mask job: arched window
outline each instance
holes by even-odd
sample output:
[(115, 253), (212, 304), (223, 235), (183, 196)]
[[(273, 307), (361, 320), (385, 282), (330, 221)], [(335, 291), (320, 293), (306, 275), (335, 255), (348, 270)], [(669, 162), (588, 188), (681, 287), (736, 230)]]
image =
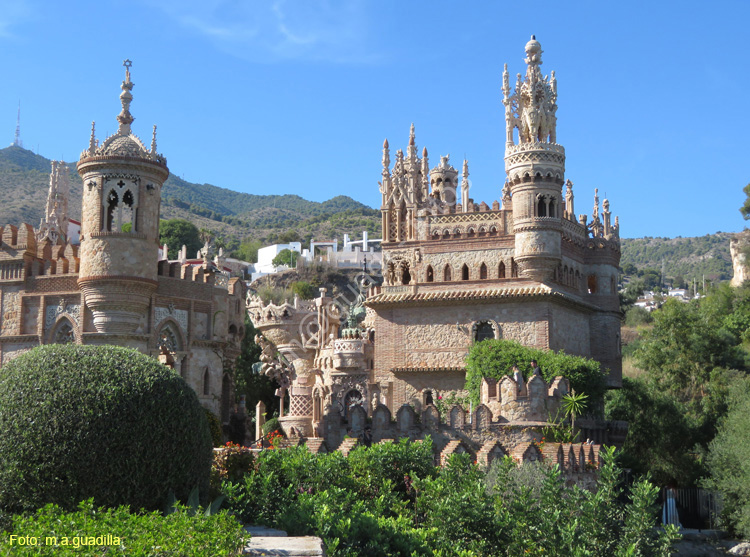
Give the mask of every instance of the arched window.
[(539, 196), (537, 197), (538, 201), (537, 206), (537, 216), (540, 217), (546, 217), (547, 215), (547, 209), (544, 196)]
[(483, 321), (476, 324), (474, 334), (474, 341), (479, 342), (490, 339), (495, 339), (495, 329), (493, 326), (493, 324), (487, 321)]
[(587, 283), (589, 293), (593, 293), (592, 294), (597, 292), (597, 279), (596, 275), (593, 274), (588, 276)]
[(451, 281), (451, 270), (450, 265), (446, 265), (444, 269), (444, 281)]
[(177, 332), (175, 324), (171, 322), (167, 322), (161, 329), (157, 338), (157, 347), (161, 348), (165, 347), (171, 354), (182, 350), (181, 338), (178, 332)]
[(209, 395), (210, 393), (210, 379), (209, 370), (207, 366), (204, 371), (203, 378), (203, 395)]
[(465, 280), (469, 280), (469, 270), (467, 265), (465, 263), (462, 267), (462, 280), (467, 281)]
[(402, 275), (402, 285), (406, 285), (410, 284), (411, 280), (411, 277), (409, 269), (409, 264), (405, 262), (402, 265), (403, 272)]
[(431, 265), (430, 264), (427, 268), (426, 275), (426, 282), (430, 283), (434, 281), (434, 276), (433, 269)]
[(501, 261), (499, 264), (498, 271), (498, 278), (502, 279), (506, 278), (506, 273), (505, 266), (504, 262)]
[(425, 406), (434, 404), (433, 395), (431, 390), (427, 390), (425, 391), (424, 392), (424, 404)]
[(75, 343), (75, 337), (74, 330), (70, 322), (67, 319), (63, 319), (59, 322), (52, 339), (53, 344), (62, 344)]
[(511, 258), (511, 278), (518, 278), (518, 268), (517, 264), (514, 259), (515, 258)]
[(102, 231), (115, 232), (121, 232), (124, 226), (129, 224), (129, 232), (136, 232), (137, 224), (136, 218), (138, 202), (137, 184), (134, 182), (127, 183), (123, 180), (119, 180), (116, 184), (109, 189), (102, 199), (102, 217), (101, 221)]
[(480, 279), (487, 279), (487, 267), (485, 263), (482, 263), (480, 267)]
[(556, 206), (555, 199), (556, 198), (552, 197), (549, 202), (549, 216), (552, 217), (556, 217)]

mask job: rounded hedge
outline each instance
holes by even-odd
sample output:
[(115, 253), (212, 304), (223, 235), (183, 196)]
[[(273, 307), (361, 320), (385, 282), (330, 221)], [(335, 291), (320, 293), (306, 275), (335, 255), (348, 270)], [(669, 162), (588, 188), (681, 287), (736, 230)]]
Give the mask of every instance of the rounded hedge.
[(73, 510), (80, 501), (93, 497), (97, 506), (128, 505), (132, 508), (160, 509), (170, 489), (183, 500), (196, 485), (207, 495), (212, 453), (212, 443), (205, 414), (194, 391), (175, 373), (155, 360), (132, 349), (110, 346), (82, 346), (69, 344), (37, 347), (0, 368), (0, 509), (15, 511), (37, 509), (48, 502)]

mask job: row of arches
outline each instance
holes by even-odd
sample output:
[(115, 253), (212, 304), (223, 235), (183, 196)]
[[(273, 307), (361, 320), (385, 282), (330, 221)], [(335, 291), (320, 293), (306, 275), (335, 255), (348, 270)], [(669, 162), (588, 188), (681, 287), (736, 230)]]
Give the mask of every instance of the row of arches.
[(425, 282), (429, 283), (438, 282), (437, 277), (441, 276), (443, 282), (459, 280), (463, 281), (474, 280), (501, 279), (518, 277), (518, 265), (512, 257), (508, 266), (502, 261), (494, 268), (489, 267), (484, 261), (473, 272), (467, 264), (463, 264), (460, 268), (454, 269), (450, 264), (446, 264), (443, 268), (438, 274), (432, 265), (428, 265), (425, 272)]
[(478, 226), (480, 227), (470, 226), (466, 228), (456, 227), (452, 230), (446, 228), (442, 232), (439, 230), (434, 230), (432, 236), (432, 240), (446, 240), (452, 238), (468, 238), (492, 236), (498, 236), (498, 229), (496, 225), (492, 225), (490, 226)]

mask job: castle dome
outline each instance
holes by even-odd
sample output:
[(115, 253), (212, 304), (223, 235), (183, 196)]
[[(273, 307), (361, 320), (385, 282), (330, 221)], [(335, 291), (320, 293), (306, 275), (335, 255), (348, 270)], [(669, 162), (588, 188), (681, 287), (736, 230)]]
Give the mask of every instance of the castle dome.
[(525, 52), (528, 54), (536, 54), (541, 53), (541, 45), (536, 39), (535, 35), (532, 35), (530, 40), (527, 43), (525, 47)]
[(139, 138), (132, 133), (127, 135), (116, 134), (109, 137), (97, 151), (97, 156), (115, 156), (148, 157), (149, 153)]
[(120, 100), (123, 109), (117, 117), (119, 125), (117, 132), (110, 136), (100, 145), (95, 137), (95, 131), (93, 123), (89, 148), (83, 151), (81, 155), (81, 161), (93, 157), (128, 157), (144, 159), (166, 165), (166, 157), (156, 152), (156, 126), (154, 126), (153, 138), (150, 149), (131, 131), (131, 124), (135, 119), (130, 112), (130, 105), (133, 99), (132, 90), (135, 84), (131, 81), (129, 69), (133, 64), (127, 59), (124, 63), (126, 70), (126, 79), (122, 82)]

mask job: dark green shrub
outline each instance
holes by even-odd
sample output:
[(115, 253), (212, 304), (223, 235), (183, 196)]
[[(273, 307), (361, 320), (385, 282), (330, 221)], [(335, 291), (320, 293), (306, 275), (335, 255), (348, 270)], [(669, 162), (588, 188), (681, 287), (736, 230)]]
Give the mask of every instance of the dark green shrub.
[(50, 345), (36, 348), (0, 368), (0, 508), (15, 510), (37, 509), (47, 503), (55, 503), (65, 508), (74, 508), (81, 501), (92, 497), (98, 506), (157, 509), (161, 507), (170, 489), (183, 500), (196, 485), (207, 495), (212, 454), (210, 436), (205, 414), (194, 392), (181, 377), (155, 360), (131, 349), (109, 346)]
[(218, 417), (212, 412), (208, 409), (204, 408), (205, 413), (209, 427), (211, 437), (212, 441), (213, 447), (219, 447), (224, 444), (221, 423)]
[(262, 427), (262, 431), (265, 436), (272, 432), (277, 431), (284, 433), (280, 422), (278, 418), (273, 418), (264, 423)]
[[(113, 554), (141, 557), (176, 555), (183, 557), (202, 557), (207, 555), (232, 556), (240, 554), (244, 538), (248, 537), (238, 521), (224, 511), (207, 517), (201, 512), (191, 515), (188, 509), (182, 508), (165, 517), (157, 512), (146, 514), (131, 514), (126, 506), (115, 509), (95, 509), (92, 499), (81, 503), (75, 512), (66, 512), (51, 503), (32, 515), (16, 517), (12, 530), (0, 537), (0, 554), (19, 556), (92, 557)], [(16, 539), (10, 539), (13, 534), (38, 539), (37, 545), (20, 545)], [(94, 537), (94, 545), (89, 544), (89, 537)]]
[(531, 372), (529, 362), (534, 358), (540, 367), (545, 381), (550, 382), (557, 376), (566, 377), (570, 382), (571, 387), (578, 392), (588, 394), (590, 403), (589, 408), (596, 409), (601, 402), (606, 388), (604, 376), (597, 361), (577, 356), (526, 347), (516, 341), (502, 340), (487, 340), (472, 344), (467, 360), (466, 387), (475, 405), (479, 403), (482, 376), (500, 380), (503, 376), (512, 374), (511, 368), (516, 363), (527, 379)]

